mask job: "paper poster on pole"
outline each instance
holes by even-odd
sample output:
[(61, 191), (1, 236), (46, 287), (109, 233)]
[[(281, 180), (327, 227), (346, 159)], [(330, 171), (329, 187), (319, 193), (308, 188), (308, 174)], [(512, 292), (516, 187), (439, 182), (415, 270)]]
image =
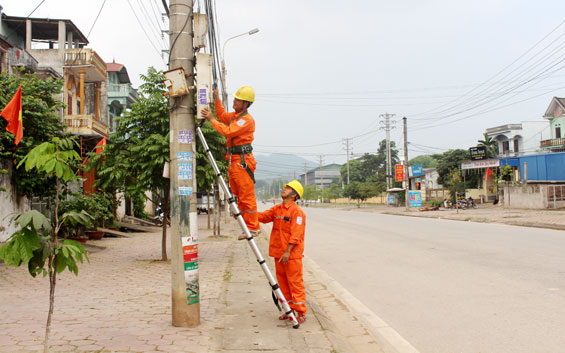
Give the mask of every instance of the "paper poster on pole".
[(199, 279), (198, 260), (193, 262), (184, 262), (184, 272), (185, 280), (187, 295), (187, 304), (194, 304), (199, 302)]
[(192, 194), (192, 187), (179, 187), (179, 195), (187, 196), (191, 196)]
[(192, 162), (192, 152), (177, 152), (177, 158), (178, 162)]
[(179, 130), (178, 135), (178, 143), (181, 144), (191, 144), (193, 140), (194, 134), (194, 132), (190, 130)]

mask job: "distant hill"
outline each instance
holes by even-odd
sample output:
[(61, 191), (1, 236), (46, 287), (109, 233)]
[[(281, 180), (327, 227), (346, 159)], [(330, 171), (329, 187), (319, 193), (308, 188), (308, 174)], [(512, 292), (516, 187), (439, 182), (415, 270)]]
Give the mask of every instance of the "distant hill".
[(265, 180), (282, 178), (285, 179), (289, 179), (298, 178), (299, 174), (304, 174), (305, 170), (305, 166), (309, 170), (318, 166), (318, 164), (314, 162), (295, 155), (283, 154), (277, 154), (263, 155), (255, 154), (254, 156), (257, 162), (257, 168), (255, 172), (255, 176), (256, 180)]

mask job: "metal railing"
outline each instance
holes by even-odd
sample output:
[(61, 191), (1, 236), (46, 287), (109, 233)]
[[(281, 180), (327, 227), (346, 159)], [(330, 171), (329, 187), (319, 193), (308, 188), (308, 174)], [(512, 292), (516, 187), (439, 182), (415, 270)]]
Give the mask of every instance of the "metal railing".
[(565, 194), (564, 189), (565, 185), (548, 185), (548, 193), (547, 191), (548, 205), (549, 207), (558, 208), (564, 207), (565, 205), (564, 200), (565, 202)]

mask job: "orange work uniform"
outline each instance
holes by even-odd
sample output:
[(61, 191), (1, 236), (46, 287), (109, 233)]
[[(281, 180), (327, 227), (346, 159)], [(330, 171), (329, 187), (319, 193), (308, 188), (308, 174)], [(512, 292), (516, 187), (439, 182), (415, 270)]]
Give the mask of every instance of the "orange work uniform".
[[(305, 228), (305, 214), (295, 202), (291, 202), (287, 204), (283, 203), (275, 206), (264, 212), (259, 212), (258, 216), (260, 223), (268, 223), (273, 222), (272, 231), (270, 236), (269, 255), (275, 259), (276, 274), (278, 283), (283, 294), (288, 301), (291, 308), (299, 314), (305, 315), (307, 310), (306, 305), (306, 297), (303, 276), (303, 266), (302, 261), (304, 248)], [(278, 261), (290, 244), (294, 244), (288, 263), (286, 265)]]
[[(238, 199), (238, 207), (249, 230), (254, 231), (259, 231), (259, 223), (257, 217), (257, 205), (256, 203), (254, 182), (251, 177), (241, 163), (241, 154), (226, 153), (226, 158), (229, 162), (228, 174), (230, 187), (232, 192)], [(214, 129), (227, 138), (227, 145), (228, 149), (237, 146), (246, 145), (250, 145), (254, 139), (253, 134), (255, 130), (255, 123), (253, 117), (246, 111), (240, 113), (230, 112), (226, 112), (220, 100), (215, 100), (215, 109), (217, 120), (212, 120), (211, 124)], [(252, 153), (244, 153), (244, 162), (254, 174), (256, 167), (256, 162)]]

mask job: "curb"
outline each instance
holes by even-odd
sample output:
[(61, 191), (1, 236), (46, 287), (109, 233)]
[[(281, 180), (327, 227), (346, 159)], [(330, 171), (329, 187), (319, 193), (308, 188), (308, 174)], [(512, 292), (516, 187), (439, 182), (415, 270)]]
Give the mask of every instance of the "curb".
[[(328, 290), (343, 302), (350, 311), (355, 316), (362, 322), (367, 330), (386, 353), (418, 353), (420, 352), (401, 336), (401, 335), (356, 298), (340, 284), (323, 270), (312, 260), (306, 256), (304, 258), (304, 265), (309, 268), (316, 278), (327, 286)], [(318, 315), (321, 310), (317, 303), (311, 303), (316, 300), (312, 300), (310, 305), (314, 304), (313, 309), (317, 311), (317, 316), (325, 317), (324, 324), (333, 326), (339, 333), (339, 328), (335, 326), (332, 320), (323, 315)], [(343, 339), (340, 338), (337, 343), (342, 346)]]
[(492, 224), (502, 224), (506, 225), (515, 226), (546, 229), (561, 230), (565, 230), (565, 225), (559, 224), (543, 223), (521, 222), (514, 222), (510, 221), (506, 222), (497, 221), (493, 221), (482, 219), (478, 220), (473, 218), (465, 219), (452, 218), (448, 216), (441, 217), (421, 215), (405, 214), (403, 213), (385, 212), (380, 213), (381, 214), (386, 215), (401, 216), (419, 218), (437, 219), (457, 221), (466, 222), (485, 223)]

